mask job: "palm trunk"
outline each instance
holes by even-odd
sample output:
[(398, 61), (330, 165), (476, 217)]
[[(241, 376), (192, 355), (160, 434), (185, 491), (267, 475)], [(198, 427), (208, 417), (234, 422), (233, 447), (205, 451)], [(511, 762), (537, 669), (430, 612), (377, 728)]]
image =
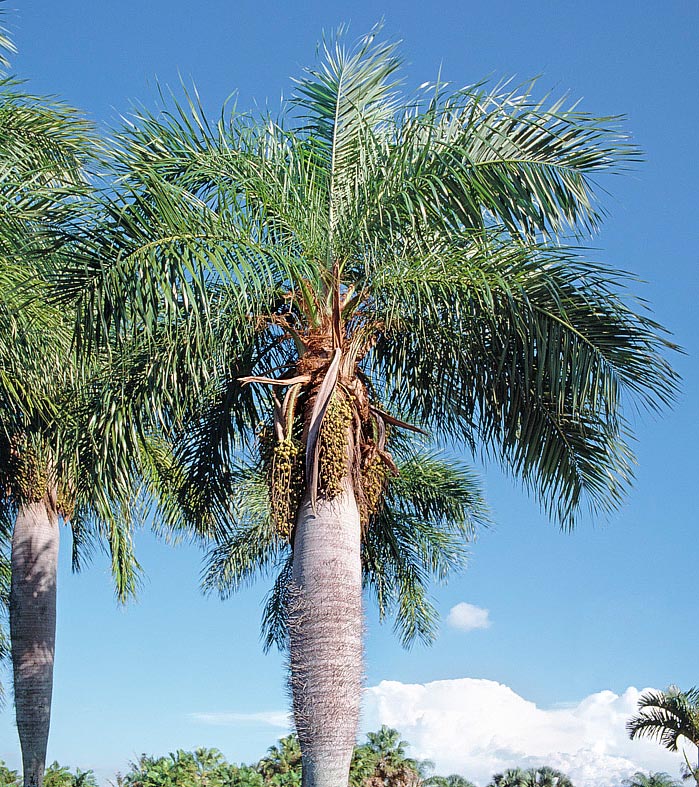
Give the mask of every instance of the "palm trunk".
[(361, 537), (360, 515), (350, 481), (345, 479), (343, 493), (332, 501), (318, 500), (314, 514), (307, 494), (299, 510), (293, 548), (293, 597), (290, 607), (290, 650), (291, 684), (295, 722), (301, 746), (303, 787), (347, 787), (350, 763), (357, 732), (362, 683), (362, 597), (360, 549)]
[(21, 505), (14, 526), (11, 561), (10, 624), (16, 718), (23, 759), (24, 787), (41, 787), (44, 773), (50, 719), (56, 624), (56, 585), (59, 536), (58, 519), (54, 503), (47, 494), (43, 500)]

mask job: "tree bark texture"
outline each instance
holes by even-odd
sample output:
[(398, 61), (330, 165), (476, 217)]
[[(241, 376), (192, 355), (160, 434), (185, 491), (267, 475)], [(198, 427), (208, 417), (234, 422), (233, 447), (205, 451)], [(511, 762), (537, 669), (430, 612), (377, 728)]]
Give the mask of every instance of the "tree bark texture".
[(44, 773), (50, 719), (56, 627), (56, 585), (59, 539), (58, 517), (52, 500), (47, 496), (42, 500), (20, 506), (13, 531), (11, 561), (10, 622), (11, 647), (14, 677), (14, 693), (17, 725), (23, 760), (24, 787), (41, 787)]
[(357, 733), (362, 684), (362, 636), (363, 632), (360, 515), (350, 481), (346, 478), (343, 483), (344, 491), (332, 501), (318, 499), (314, 514), (308, 494), (302, 503), (298, 515), (293, 551), (292, 594), (289, 617), (291, 684), (295, 721), (302, 752), (303, 787), (347, 787), (350, 763)]

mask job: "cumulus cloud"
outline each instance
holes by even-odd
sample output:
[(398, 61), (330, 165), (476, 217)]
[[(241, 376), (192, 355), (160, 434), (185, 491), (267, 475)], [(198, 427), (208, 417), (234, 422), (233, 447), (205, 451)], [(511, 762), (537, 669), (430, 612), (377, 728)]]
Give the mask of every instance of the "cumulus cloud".
[(450, 609), (447, 619), (447, 623), (452, 627), (464, 631), (489, 628), (491, 624), (488, 610), (465, 602), (461, 602)]
[(490, 680), (465, 678), (418, 684), (405, 684), (387, 680), (365, 691), (363, 728), (369, 730), (386, 724), (399, 730), (405, 739), (411, 743), (413, 756), (432, 760), (439, 774), (458, 773), (483, 786), (494, 773), (514, 766), (531, 767), (547, 764), (568, 774), (577, 787), (618, 787), (623, 779), (637, 771), (666, 771), (676, 777), (683, 761), (681, 754), (672, 754), (650, 740), (629, 741), (624, 724), (636, 710), (640, 691), (630, 686), (621, 696), (607, 690), (595, 693), (577, 703), (545, 709), (524, 698), (505, 685)]
[(290, 714), (285, 711), (270, 711), (268, 712), (246, 713), (224, 712), (199, 712), (190, 714), (190, 718), (200, 723), (218, 726), (231, 726), (243, 724), (263, 724), (285, 730), (289, 730), (291, 726)]

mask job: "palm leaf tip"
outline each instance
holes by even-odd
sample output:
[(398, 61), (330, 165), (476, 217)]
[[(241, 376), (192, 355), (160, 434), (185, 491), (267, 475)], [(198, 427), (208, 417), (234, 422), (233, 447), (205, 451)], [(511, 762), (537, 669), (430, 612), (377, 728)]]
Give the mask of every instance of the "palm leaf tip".
[[(291, 102), (302, 111), (306, 120), (310, 121), (308, 129), (318, 134), (320, 138), (332, 142), (342, 127), (357, 123), (371, 127), (379, 120), (385, 120), (388, 112), (395, 108), (394, 91), (400, 82), (394, 76), (403, 62), (397, 53), (400, 42), (384, 42), (375, 40), (383, 27), (379, 23), (367, 34), (361, 37), (352, 48), (344, 45), (347, 29), (341, 25), (333, 35), (323, 37), (321, 46), (322, 58), (318, 68), (306, 68), (306, 76), (295, 80), (297, 90)], [(375, 114), (365, 114), (371, 108)]]

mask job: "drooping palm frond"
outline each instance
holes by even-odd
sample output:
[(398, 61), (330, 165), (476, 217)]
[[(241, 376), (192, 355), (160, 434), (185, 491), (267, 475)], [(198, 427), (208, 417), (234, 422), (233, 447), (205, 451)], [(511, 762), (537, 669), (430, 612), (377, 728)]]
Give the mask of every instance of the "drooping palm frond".
[(638, 151), (617, 127), (619, 118), (596, 118), (563, 99), (534, 99), (535, 82), (511, 90), (501, 85), (489, 91), (483, 83), (448, 94), (444, 85), (437, 84), (403, 116), (393, 139), (386, 146), (384, 168), (386, 173), (375, 209), (367, 212), (367, 230), (389, 229), (394, 236), (420, 226), (423, 233), (436, 232), (441, 235), (480, 228), (491, 223), (504, 225), (513, 238), (522, 239), (596, 229), (600, 221), (592, 175), (605, 170), (617, 171), (627, 162), (638, 161)]
[[(478, 530), (488, 524), (489, 516), (476, 477), (467, 467), (412, 447), (399, 463), (399, 474), (389, 482), (383, 507), (368, 522), (362, 548), (362, 562), (365, 588), (377, 601), (381, 620), (393, 617), (395, 628), (406, 648), (417, 639), (430, 643), (436, 633), (437, 614), (427, 594), (431, 580), (442, 581), (465, 566), (468, 542), (473, 540)], [(235, 474), (231, 499), (229, 532), (209, 551), (203, 584), (205, 589), (227, 596), (258, 574), (276, 573), (276, 577), (264, 609), (262, 630), (265, 647), (277, 646), (283, 650), (287, 644), (286, 614), (291, 592), (291, 552), (287, 543), (275, 532), (270, 516), (267, 485), (259, 471), (251, 467)]]
[(230, 503), (228, 531), (210, 551), (207, 557), (207, 564), (203, 577), (204, 590), (217, 592), (224, 597), (229, 595), (251, 580), (259, 573), (265, 574), (274, 569), (283, 561), (289, 546), (276, 532), (270, 516), (269, 493), (263, 473), (254, 465), (242, 465), (232, 470), (235, 493)]
[[(9, 55), (16, 54), (17, 50), (12, 40), (9, 36), (7, 30), (4, 26), (0, 26), (0, 66), (4, 68), (10, 68)], [(4, 8), (0, 8), (0, 17), (4, 16), (5, 10)]]
[(699, 688), (691, 688), (685, 692), (671, 685), (667, 691), (648, 691), (639, 698), (638, 705), (639, 713), (628, 721), (626, 725), (630, 738), (647, 737), (654, 739), (671, 751), (678, 751), (682, 737), (699, 747)]
[(676, 377), (660, 352), (670, 345), (655, 322), (634, 310), (619, 294), (624, 278), (603, 267), (583, 262), (572, 249), (514, 246), (476, 236), (468, 246), (427, 251), (424, 257), (390, 263), (370, 281), (375, 300), (374, 313), (385, 327), (366, 361), (367, 369), (392, 406), (408, 418), (457, 440), (479, 445), (500, 458), (537, 493), (546, 510), (570, 526), (581, 503), (586, 500), (594, 510), (609, 511), (617, 505), (630, 478), (632, 460), (621, 410), (631, 397), (653, 410), (670, 402), (676, 389)]
[[(120, 206), (106, 205), (101, 217), (72, 241), (70, 261), (54, 277), (55, 297), (59, 303), (74, 304), (77, 312), (78, 339), (89, 349), (90, 345), (104, 346), (115, 333), (148, 331), (149, 336), (157, 334), (164, 326), (185, 322), (205, 333), (212, 306), (208, 296), (221, 290), (209, 286), (218, 282), (227, 283), (229, 296), (236, 303), (239, 325), (243, 327), (243, 318), (256, 314), (255, 304), (272, 299), (286, 275), (289, 258), (284, 251), (251, 242), (249, 237), (187, 192), (157, 180), (146, 196), (133, 193), (131, 201)], [(99, 319), (88, 319), (90, 315), (99, 315)]]
[(462, 464), (445, 460), (432, 453), (415, 450), (398, 463), (398, 474), (389, 481), (382, 507), (369, 522), (364, 539), (362, 556), (365, 586), (377, 602), (380, 618), (394, 616), (394, 627), (405, 647), (417, 639), (430, 643), (435, 635), (438, 616), (427, 595), (430, 579), (445, 580), (447, 576), (464, 568), (467, 556), (467, 544), (475, 539), (476, 533), (489, 522), (489, 516), (476, 475)]

